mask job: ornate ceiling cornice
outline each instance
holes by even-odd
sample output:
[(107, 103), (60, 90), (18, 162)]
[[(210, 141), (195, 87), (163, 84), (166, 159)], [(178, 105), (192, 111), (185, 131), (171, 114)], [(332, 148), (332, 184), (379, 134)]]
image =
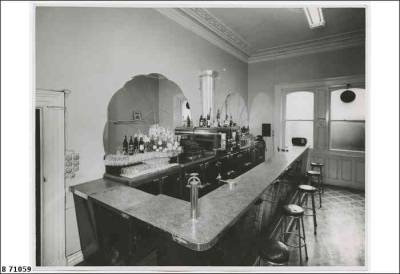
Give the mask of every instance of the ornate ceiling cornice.
[(173, 20), (217, 46), (245, 62), (252, 63), (260, 62), (315, 53), (335, 50), (354, 46), (365, 45), (365, 30), (361, 30), (322, 37), (318, 39), (302, 41), (295, 43), (287, 44), (269, 48), (254, 50), (246, 40), (215, 17), (203, 8), (158, 8), (159, 12)]
[(253, 63), (292, 57), (299, 56), (321, 52), (325, 52), (363, 45), (365, 45), (365, 30), (358, 30), (356, 31), (350, 32), (327, 36), (319, 38), (320, 39), (307, 40), (295, 43), (280, 45), (280, 46), (263, 49), (258, 50), (251, 54), (248, 61), (249, 63)]
[(231, 29), (210, 13), (206, 9), (200, 8), (184, 8), (180, 10), (192, 18), (196, 20), (204, 26), (232, 45), (246, 54), (250, 55), (251, 51), (249, 43), (237, 33)]

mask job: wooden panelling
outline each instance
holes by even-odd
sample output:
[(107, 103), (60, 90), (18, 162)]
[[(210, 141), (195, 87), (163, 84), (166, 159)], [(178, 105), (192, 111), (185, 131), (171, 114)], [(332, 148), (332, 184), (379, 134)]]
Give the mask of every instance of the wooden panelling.
[(355, 175), (355, 180), (357, 183), (364, 184), (365, 180), (365, 162), (363, 161), (355, 161), (355, 165), (356, 173), (355, 171), (356, 177)]
[(352, 164), (352, 160), (341, 159), (340, 161), (341, 163), (341, 180), (346, 181), (352, 181), (352, 168), (353, 170)]
[(312, 150), (310, 156), (310, 161), (314, 161), (321, 162), (325, 164), (323, 174), (325, 183), (327, 184), (346, 187), (350, 188), (361, 189), (365, 189), (365, 166), (364, 155), (360, 154), (356, 155), (351, 155), (350, 153), (346, 152), (343, 153), (334, 151), (324, 151)]
[(338, 174), (339, 164), (337, 159), (333, 158), (329, 158), (327, 162), (328, 163), (327, 168), (328, 169), (327, 176), (328, 178), (337, 180), (338, 178)]

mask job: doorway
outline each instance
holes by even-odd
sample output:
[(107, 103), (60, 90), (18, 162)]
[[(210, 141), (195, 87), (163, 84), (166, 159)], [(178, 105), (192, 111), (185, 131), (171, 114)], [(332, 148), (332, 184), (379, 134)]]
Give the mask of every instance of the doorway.
[(35, 209), (36, 213), (35, 222), (36, 234), (35, 238), (36, 258), (36, 265), (41, 267), (41, 226), (42, 228), (41, 220), (42, 216), (41, 211), (41, 182), (42, 174), (41, 170), (42, 166), (41, 159), (42, 161), (41, 152), (41, 109), (36, 107), (35, 112), (35, 152), (36, 150), (35, 157)]
[(35, 121), (35, 192), (34, 196), (35, 200), (35, 223), (34, 227), (35, 231), (35, 261), (37, 266), (62, 266), (66, 265), (65, 249), (65, 194), (64, 171), (64, 92), (45, 91), (41, 90), (36, 92)]

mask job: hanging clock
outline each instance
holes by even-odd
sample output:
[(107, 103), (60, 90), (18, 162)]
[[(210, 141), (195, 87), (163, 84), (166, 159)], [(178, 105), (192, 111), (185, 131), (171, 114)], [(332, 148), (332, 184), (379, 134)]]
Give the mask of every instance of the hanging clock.
[(342, 92), (340, 96), (341, 101), (345, 103), (349, 103), (354, 101), (356, 97), (356, 94), (351, 90), (349, 90), (350, 85), (348, 84), (345, 91)]

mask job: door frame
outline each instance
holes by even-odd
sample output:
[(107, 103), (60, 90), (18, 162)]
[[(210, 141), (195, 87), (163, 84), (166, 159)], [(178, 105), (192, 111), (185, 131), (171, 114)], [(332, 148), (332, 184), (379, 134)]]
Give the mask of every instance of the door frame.
[[(291, 83), (283, 83), (275, 86), (275, 90), (274, 119), (277, 139), (281, 147), (284, 139), (284, 133), (282, 129), (282, 119), (284, 118), (283, 107), (285, 92), (288, 90), (306, 90), (315, 89), (314, 106), (314, 112), (316, 115), (314, 118), (314, 148), (310, 150), (310, 156), (308, 161), (319, 161), (325, 163), (326, 177), (324, 182), (328, 184), (364, 190), (368, 187), (365, 177), (365, 171), (368, 170), (368, 145), (365, 149), (365, 152), (351, 151), (337, 151), (329, 149), (329, 121), (330, 93), (332, 89), (344, 87), (349, 83), (353, 86), (360, 86), (365, 84), (365, 75), (353, 75), (331, 78), (320, 79)], [(365, 133), (368, 133), (368, 96), (367, 96)]]
[[(65, 237), (65, 187), (64, 170), (65, 138), (64, 129), (65, 125), (64, 118), (65, 113), (64, 92), (51, 91), (47, 90), (36, 90), (35, 95), (35, 106), (34, 110), (41, 109), (41, 175), (41, 227), (40, 252), (41, 256), (40, 260), (41, 266), (66, 266)], [(36, 225), (33, 224), (34, 230), (34, 249), (33, 256), (36, 256)], [(37, 206), (33, 206), (33, 215), (36, 224), (36, 207)], [(36, 205), (36, 200), (35, 191), (33, 191), (33, 200)], [(51, 201), (42, 201), (47, 197), (52, 197)], [(34, 151), (34, 160), (36, 157), (36, 148)], [(36, 264), (36, 257), (34, 261)]]

